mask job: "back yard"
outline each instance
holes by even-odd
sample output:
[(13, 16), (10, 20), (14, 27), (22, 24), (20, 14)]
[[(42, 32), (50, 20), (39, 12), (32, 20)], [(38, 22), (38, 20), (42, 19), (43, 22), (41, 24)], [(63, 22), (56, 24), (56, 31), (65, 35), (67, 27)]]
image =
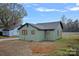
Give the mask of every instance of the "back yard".
[(49, 56), (47, 55), (52, 56), (54, 55), (55, 57), (56, 55), (59, 56), (66, 55), (64, 56), (69, 55), (79, 55), (79, 33), (63, 33), (63, 35), (62, 39), (57, 40), (53, 42), (47, 41), (43, 42), (45, 41), (41, 42), (30, 42), (19, 40), (14, 40), (4, 41), (0, 41), (0, 55), (6, 56), (10, 56), (10, 55), (14, 56), (18, 56), (22, 55), (20, 56), (34, 55), (42, 55)]

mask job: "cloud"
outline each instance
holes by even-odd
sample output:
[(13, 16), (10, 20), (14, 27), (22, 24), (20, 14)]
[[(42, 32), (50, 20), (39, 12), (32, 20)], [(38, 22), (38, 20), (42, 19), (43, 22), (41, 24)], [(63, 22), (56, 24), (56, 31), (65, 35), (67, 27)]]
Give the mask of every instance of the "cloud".
[(69, 11), (79, 11), (79, 3), (76, 3), (74, 7), (71, 7), (65, 8)]
[(73, 11), (79, 11), (79, 6), (75, 6), (77, 7), (68, 8), (68, 10)]
[[(36, 3), (31, 3), (33, 4), (26, 4), (26, 7), (36, 7), (40, 5)], [(23, 5), (25, 5), (24, 3)]]
[(76, 3), (76, 6), (79, 6), (79, 3)]
[(60, 10), (62, 11), (58, 11), (61, 12), (67, 12), (67, 10)]
[(46, 8), (42, 7), (36, 8), (37, 11), (44, 12), (49, 12), (53, 11), (57, 11), (59, 10), (51, 9)]
[(35, 9), (40, 12), (56, 12), (54, 11), (61, 12), (65, 12), (67, 10), (61, 10), (50, 8), (40, 7)]
[(39, 6), (39, 4), (35, 3), (31, 5), (35, 6)]
[(69, 10), (75, 11), (79, 11), (79, 7), (74, 7)]

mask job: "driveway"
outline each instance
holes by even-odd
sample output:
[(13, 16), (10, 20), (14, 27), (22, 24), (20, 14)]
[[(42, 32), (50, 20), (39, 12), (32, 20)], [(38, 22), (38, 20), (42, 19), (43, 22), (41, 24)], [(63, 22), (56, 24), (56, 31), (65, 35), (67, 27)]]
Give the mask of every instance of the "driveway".
[(11, 40), (16, 40), (20, 38), (2, 38), (4, 39), (0, 39), (0, 41)]

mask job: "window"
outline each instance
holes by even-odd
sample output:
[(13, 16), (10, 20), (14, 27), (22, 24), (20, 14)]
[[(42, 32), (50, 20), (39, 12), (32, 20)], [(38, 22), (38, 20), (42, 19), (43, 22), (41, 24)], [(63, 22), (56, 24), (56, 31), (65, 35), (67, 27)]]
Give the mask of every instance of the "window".
[(22, 35), (27, 35), (27, 30), (22, 30)]
[(31, 33), (33, 36), (35, 34), (35, 30), (32, 30)]

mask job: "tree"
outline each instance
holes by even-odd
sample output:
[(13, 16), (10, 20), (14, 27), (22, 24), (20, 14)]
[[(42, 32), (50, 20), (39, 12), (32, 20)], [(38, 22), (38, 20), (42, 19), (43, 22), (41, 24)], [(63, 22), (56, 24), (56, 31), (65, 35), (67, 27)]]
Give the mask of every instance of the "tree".
[(67, 20), (66, 16), (64, 14), (61, 18), (62, 23), (66, 24)]
[(73, 24), (72, 20), (74, 19), (68, 19), (67, 22), (66, 26), (67, 24), (67, 31), (70, 32), (71, 31), (72, 33), (73, 29)]
[(75, 31), (79, 31), (78, 25), (79, 23), (77, 18), (74, 22), (74, 27)]
[(64, 14), (61, 18), (61, 21), (63, 25), (63, 31), (66, 32), (79, 32), (79, 19), (77, 19), (73, 21), (74, 20), (70, 18), (66, 18), (66, 16)]
[(64, 14), (61, 18), (61, 21), (63, 25), (63, 31), (66, 31), (67, 27), (66, 25), (67, 21), (67, 19), (65, 15)]
[(4, 3), (0, 4), (0, 28), (2, 28), (6, 30), (11, 30), (15, 28), (20, 25), (21, 25), (21, 21), (22, 23), (21, 19), (25, 16), (27, 15), (27, 14), (24, 8), (21, 4), (13, 3)]

